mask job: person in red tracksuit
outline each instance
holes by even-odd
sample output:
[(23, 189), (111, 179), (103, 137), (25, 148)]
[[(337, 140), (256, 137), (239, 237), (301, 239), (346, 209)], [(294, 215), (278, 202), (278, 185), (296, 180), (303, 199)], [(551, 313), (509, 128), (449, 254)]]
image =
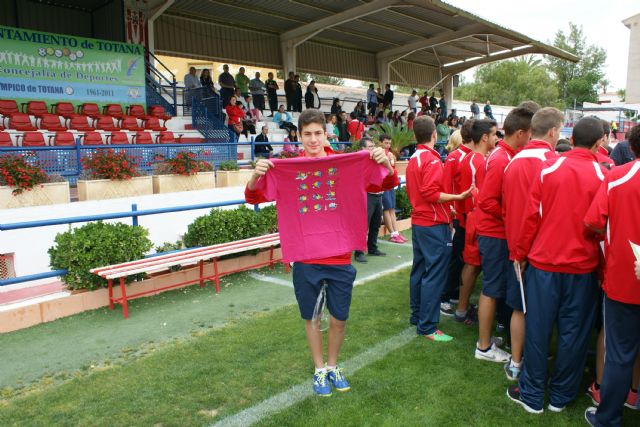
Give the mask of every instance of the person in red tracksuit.
[[(455, 213), (452, 223), (454, 234), (452, 244), (452, 252), (449, 264), (449, 271), (446, 285), (441, 296), (441, 304), (440, 311), (443, 316), (452, 316), (455, 314), (450, 304), (459, 302), (458, 298), (461, 279), (461, 275), (464, 264), (462, 254), (464, 247), (465, 230), (464, 219), (461, 214), (460, 202), (455, 201), (450, 206), (454, 209)], [(470, 135), (470, 130), (474, 120), (470, 119), (465, 121), (460, 130), (460, 136), (462, 139), (462, 144), (455, 150), (450, 153), (445, 160), (443, 172), (443, 189), (445, 193), (455, 194), (457, 191), (461, 191), (460, 178), (460, 163), (468, 154), (472, 153), (473, 142)], [(468, 313), (472, 318), (475, 313)]]
[(620, 426), (624, 406), (635, 409), (637, 405), (638, 395), (638, 384), (637, 377), (630, 381), (640, 347), (640, 260), (637, 260), (630, 243), (640, 244), (640, 222), (637, 215), (640, 210), (640, 126), (635, 126), (627, 135), (630, 147), (636, 157), (635, 161), (613, 168), (602, 184), (584, 219), (585, 224), (592, 230), (606, 234), (607, 238), (605, 249), (604, 300), (605, 360), (600, 391), (600, 400), (598, 408), (588, 408), (585, 412), (585, 417), (591, 426)]
[(609, 151), (606, 148), (609, 147), (609, 141), (611, 130), (609, 122), (605, 120), (601, 120), (605, 137), (603, 138), (603, 142), (598, 148), (596, 155), (599, 163), (600, 163), (608, 169), (614, 168), (615, 164), (609, 155)]
[(479, 195), (476, 211), (476, 230), (481, 258), (483, 275), (483, 286), (478, 305), (479, 319), (479, 336), (475, 354), (476, 359), (498, 362), (507, 362), (505, 369), (508, 378), (513, 380), (518, 378), (522, 356), (523, 336), (519, 340), (512, 334), (511, 346), (514, 351), (516, 367), (509, 369), (509, 354), (492, 344), (491, 332), (496, 312), (497, 300), (506, 298), (507, 280), (510, 274), (515, 274), (509, 258), (502, 212), (502, 187), (505, 169), (511, 160), (527, 143), (531, 135), (531, 121), (535, 111), (525, 107), (519, 107), (510, 111), (502, 125), (506, 136), (491, 153), (487, 159), (485, 181)]
[(462, 282), (459, 294), (459, 303), (455, 313), (455, 320), (469, 325), (475, 323), (475, 309), (470, 309), (469, 300), (474, 289), (477, 278), (481, 270), (481, 263), (476, 234), (475, 207), (484, 182), (486, 155), (494, 148), (497, 141), (496, 134), (496, 122), (488, 119), (474, 120), (470, 131), (474, 151), (462, 160), (459, 167), (460, 173), (460, 183), (463, 188), (474, 185), (476, 189), (468, 199), (461, 203), (459, 208), (464, 219), (465, 227), (465, 242), (463, 252), (464, 266), (462, 272)]
[(450, 212), (446, 203), (457, 200), (463, 200), (471, 195), (472, 187), (459, 194), (451, 194), (443, 192), (442, 177), (443, 167), (439, 154), (433, 149), (437, 137), (435, 123), (430, 117), (420, 116), (414, 120), (414, 131), (418, 148), (411, 158), (406, 171), (407, 194), (412, 207), (412, 228), (413, 264), (410, 276), (410, 307), (411, 313), (410, 322), (416, 325), (418, 334), (436, 342), (447, 342), (454, 339), (438, 329), (440, 310), (440, 297), (447, 278), (447, 271), (451, 249)]
[(575, 125), (571, 139), (574, 149), (557, 158), (544, 161), (541, 169), (532, 183), (530, 199), (526, 205), (520, 233), (515, 248), (515, 260), (522, 266), (528, 261), (525, 280), (526, 330), (524, 368), (518, 384), (508, 387), (507, 396), (531, 413), (542, 413), (547, 379), (549, 342), (555, 326), (557, 330), (557, 350), (552, 376), (548, 383), (549, 401), (548, 410), (561, 413), (576, 397), (582, 376), (595, 313), (598, 286), (596, 270), (599, 264), (599, 247), (597, 235), (586, 231), (583, 219), (607, 172), (598, 162), (595, 154), (604, 134), (600, 119), (586, 116)]

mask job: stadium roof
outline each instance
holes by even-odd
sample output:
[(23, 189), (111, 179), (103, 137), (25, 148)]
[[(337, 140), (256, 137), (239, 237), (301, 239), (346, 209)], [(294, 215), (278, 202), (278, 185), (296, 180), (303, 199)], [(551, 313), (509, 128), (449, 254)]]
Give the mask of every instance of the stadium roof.
[(170, 7), (155, 21), (155, 49), (157, 53), (281, 68), (369, 81), (382, 81), (411, 86), (422, 86), (438, 82), (446, 75), (450, 76), (480, 64), (527, 54), (548, 54), (574, 62), (579, 60), (572, 54), (491, 22), (439, 0), (174, 0), (169, 0)]

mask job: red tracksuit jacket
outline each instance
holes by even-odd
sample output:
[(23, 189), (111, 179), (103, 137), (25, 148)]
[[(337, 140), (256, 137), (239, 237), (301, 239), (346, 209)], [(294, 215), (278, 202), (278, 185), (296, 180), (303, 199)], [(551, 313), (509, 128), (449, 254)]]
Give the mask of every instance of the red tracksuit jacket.
[(511, 161), (505, 169), (502, 188), (502, 208), (506, 239), (508, 244), (511, 260), (515, 260), (515, 248), (521, 226), (525, 208), (529, 200), (532, 184), (541, 167), (541, 163), (547, 159), (556, 158), (557, 155), (549, 143), (539, 140), (531, 140)]
[[(443, 192), (450, 194), (457, 194), (464, 190), (461, 188), (460, 181), (460, 163), (472, 150), (462, 144), (460, 147), (449, 154), (446, 159), (444, 164), (443, 179)], [(461, 213), (462, 201), (454, 201), (453, 206), (456, 212), (456, 218), (460, 223), (461, 227), (465, 228), (464, 219)]]
[(560, 157), (543, 162), (541, 171), (533, 182), (529, 201), (526, 207), (522, 228), (517, 243), (515, 256), (517, 260), (528, 260), (533, 266), (544, 271), (574, 274), (583, 274), (595, 271), (599, 262), (599, 248), (597, 236), (584, 226), (584, 218), (607, 172), (598, 162), (595, 154), (584, 148), (575, 148)]
[(423, 144), (418, 144), (416, 151), (409, 161), (406, 172), (406, 180), (407, 194), (412, 207), (412, 225), (423, 226), (431, 226), (450, 223), (450, 217), (448, 207), (438, 201), (443, 189), (443, 166), (439, 154), (434, 150)]
[(481, 154), (476, 152), (472, 152), (463, 158), (459, 166), (460, 184), (461, 192), (467, 189), (472, 185), (476, 186), (476, 190), (472, 192), (472, 196), (460, 202), (460, 206), (461, 212), (457, 212), (465, 218), (477, 205), (478, 197), (484, 185), (485, 173), (486, 170), (485, 165), (486, 158)]
[(505, 229), (503, 217), (502, 198), (502, 188), (505, 169), (516, 153), (510, 146), (502, 141), (500, 141), (497, 146), (490, 154), (486, 162), (486, 170), (483, 186), (478, 198), (478, 202), (476, 210), (476, 231), (479, 236), (491, 237), (501, 239), (506, 239)]

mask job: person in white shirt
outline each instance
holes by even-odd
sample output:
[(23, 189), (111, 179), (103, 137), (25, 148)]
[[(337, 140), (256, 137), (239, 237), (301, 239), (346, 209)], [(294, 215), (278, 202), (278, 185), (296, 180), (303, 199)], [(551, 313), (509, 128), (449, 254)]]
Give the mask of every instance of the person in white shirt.
[(184, 97), (186, 105), (191, 105), (193, 97), (197, 95), (197, 92), (194, 90), (201, 88), (201, 84), (199, 79), (196, 75), (196, 68), (190, 66), (189, 73), (184, 76)]
[(416, 90), (413, 90), (411, 94), (408, 98), (408, 104), (409, 110), (415, 113), (417, 113), (417, 103), (418, 99)]

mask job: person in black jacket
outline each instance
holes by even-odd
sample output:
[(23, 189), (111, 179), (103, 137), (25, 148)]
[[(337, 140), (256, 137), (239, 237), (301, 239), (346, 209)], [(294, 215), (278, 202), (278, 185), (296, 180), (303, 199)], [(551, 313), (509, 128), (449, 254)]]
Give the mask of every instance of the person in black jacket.
[(296, 83), (294, 79), (294, 72), (289, 72), (288, 79), (285, 81), (284, 86), (287, 107), (287, 111), (292, 111), (294, 108), (295, 101)]
[[(254, 155), (257, 157), (263, 157), (267, 158), (271, 157), (273, 150), (272, 146), (269, 144), (261, 145), (263, 144), (259, 144), (254, 146)], [(255, 138), (254, 142), (269, 142), (268, 135), (268, 126), (263, 126), (260, 134)]]
[(347, 130), (348, 118), (346, 111), (341, 113), (341, 114), (337, 116), (338, 120), (336, 126), (338, 130), (338, 137), (340, 142), (345, 142), (350, 140), (350, 136)]
[(294, 79), (295, 86), (294, 99), (294, 106), (293, 110), (297, 112), (302, 112), (302, 100), (303, 98), (302, 87), (300, 83), (300, 76), (297, 74), (295, 74)]
[(384, 107), (389, 109), (392, 110), (393, 99), (394, 97), (394, 93), (391, 89), (390, 84), (386, 84), (385, 87), (385, 91), (383, 100), (384, 106)]
[(315, 81), (313, 79), (307, 87), (305, 95), (305, 109), (313, 108), (320, 109), (321, 103), (318, 93), (318, 91), (315, 85)]
[(333, 101), (331, 108), (331, 114), (335, 114), (339, 121), (342, 113), (342, 109), (339, 98), (334, 98)]

